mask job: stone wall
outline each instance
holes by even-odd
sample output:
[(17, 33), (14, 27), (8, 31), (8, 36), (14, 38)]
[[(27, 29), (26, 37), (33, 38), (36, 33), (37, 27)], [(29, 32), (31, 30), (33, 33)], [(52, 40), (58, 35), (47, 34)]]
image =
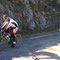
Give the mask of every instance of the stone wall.
[[(58, 14), (57, 11), (49, 6), (45, 3), (47, 1), (43, 0), (0, 0), (0, 17), (1, 15), (0, 20), (4, 21), (3, 20), (2, 18), (3, 14), (6, 14), (14, 19), (18, 22), (19, 26), (19, 28), (22, 28), (19, 30), (27, 29), (25, 30), (31, 31), (29, 30), (34, 30), (37, 29), (35, 30), (42, 29), (43, 30), (48, 27), (55, 25), (57, 25), (60, 19), (59, 15), (60, 16), (59, 12)], [(22, 27), (20, 27), (20, 26), (21, 26)]]

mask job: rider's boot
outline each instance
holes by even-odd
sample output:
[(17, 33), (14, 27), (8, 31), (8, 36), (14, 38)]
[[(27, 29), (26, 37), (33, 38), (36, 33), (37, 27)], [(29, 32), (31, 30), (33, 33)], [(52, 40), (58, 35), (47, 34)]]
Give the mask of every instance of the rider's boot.
[(10, 47), (15, 47), (16, 43), (14, 40), (12, 43), (12, 46)]

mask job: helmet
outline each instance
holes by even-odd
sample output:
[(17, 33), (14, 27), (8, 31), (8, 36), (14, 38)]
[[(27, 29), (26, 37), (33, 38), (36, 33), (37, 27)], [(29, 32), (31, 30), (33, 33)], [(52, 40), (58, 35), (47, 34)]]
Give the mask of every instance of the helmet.
[(5, 20), (8, 16), (7, 15), (3, 15), (3, 19)]

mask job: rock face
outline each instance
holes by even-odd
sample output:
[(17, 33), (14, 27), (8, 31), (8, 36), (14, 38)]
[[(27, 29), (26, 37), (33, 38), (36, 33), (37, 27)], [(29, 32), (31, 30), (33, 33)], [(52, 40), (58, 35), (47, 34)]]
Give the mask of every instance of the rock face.
[(41, 29), (42, 29), (42, 30), (50, 26), (57, 25), (60, 19), (59, 14), (60, 16), (59, 12), (58, 14), (57, 11), (52, 8), (45, 3), (43, 2), (46, 0), (0, 0), (0, 19), (2, 23), (2, 15), (5, 14), (6, 14), (14, 19), (18, 22), (19, 26), (20, 29), (20, 25), (22, 27), (21, 30), (25, 29), (28, 30), (28, 31), (38, 29), (36, 30)]

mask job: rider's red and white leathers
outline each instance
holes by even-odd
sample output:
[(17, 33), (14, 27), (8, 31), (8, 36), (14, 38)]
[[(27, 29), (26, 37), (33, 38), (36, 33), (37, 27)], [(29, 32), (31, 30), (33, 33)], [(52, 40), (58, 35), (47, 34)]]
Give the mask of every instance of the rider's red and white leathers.
[[(11, 33), (15, 34), (16, 33), (18, 29), (18, 25), (16, 21), (15, 21), (11, 18), (9, 16), (9, 20), (8, 21), (4, 21), (3, 25), (1, 27), (3, 30), (7, 30), (9, 28), (10, 31), (12, 26), (13, 29), (13, 32)], [(5, 29), (3, 29), (3, 28), (4, 28)]]
[[(6, 19), (1, 27), (2, 30), (10, 34), (10, 38), (12, 38), (12, 46), (15, 41), (15, 37), (14, 33), (15, 35), (18, 30), (18, 26), (17, 22), (13, 20), (13, 19), (9, 17), (9, 20), (7, 22)], [(8, 32), (11, 31), (13, 32)]]

